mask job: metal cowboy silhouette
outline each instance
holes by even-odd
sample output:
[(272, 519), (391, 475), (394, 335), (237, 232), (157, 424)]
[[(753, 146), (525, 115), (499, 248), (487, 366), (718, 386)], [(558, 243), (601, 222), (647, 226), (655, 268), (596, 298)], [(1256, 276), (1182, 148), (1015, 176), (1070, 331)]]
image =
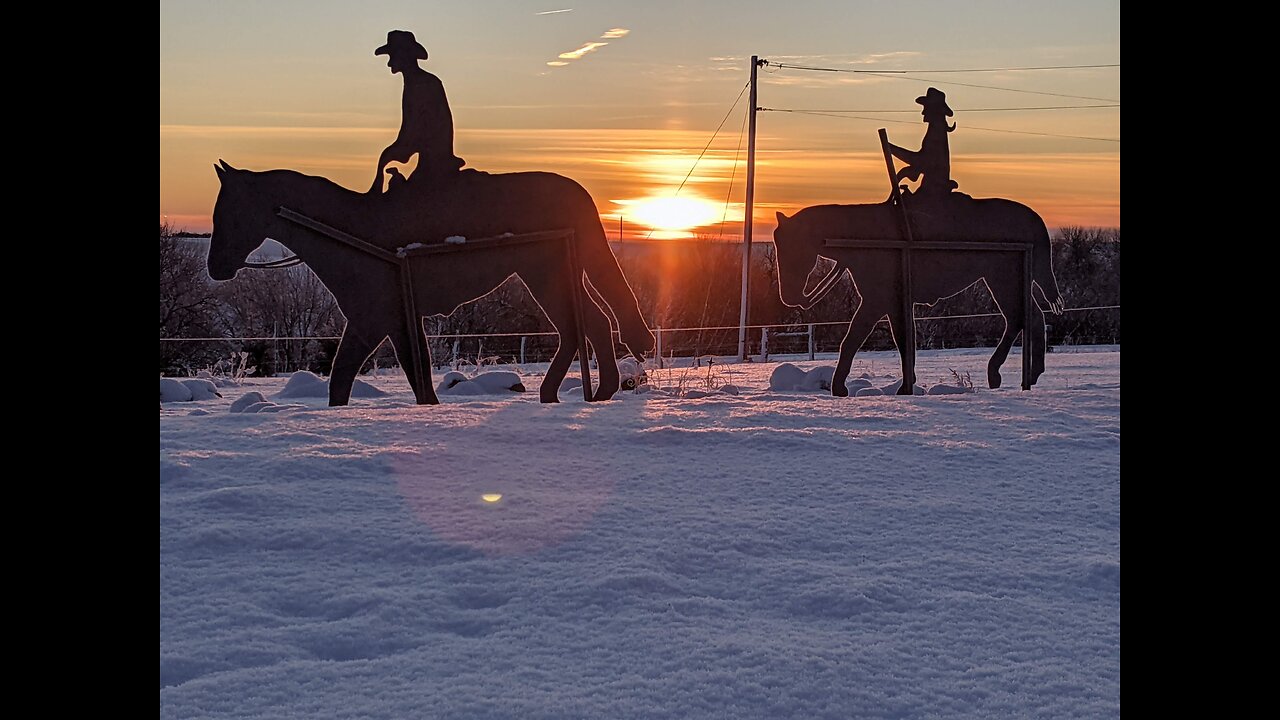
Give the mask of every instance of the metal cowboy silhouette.
[(920, 151), (912, 151), (889, 143), (889, 149), (893, 155), (908, 164), (897, 173), (895, 183), (905, 178), (914, 182), (923, 174), (924, 178), (914, 194), (921, 195), (944, 195), (959, 186), (950, 177), (949, 143), (947, 135), (955, 130), (955, 124), (948, 125), (946, 118), (952, 116), (953, 112), (946, 103), (945, 93), (930, 87), (925, 95), (917, 98), (916, 103), (923, 105), (922, 116), (928, 125)]
[[(427, 60), (428, 52), (415, 38), (411, 31), (393, 30), (388, 33), (386, 44), (375, 50), (375, 55), (389, 55), (388, 66), (393, 74), (401, 73), (404, 83), (402, 102), (402, 124), (396, 140), (381, 153), (375, 178), (368, 192), (372, 194), (382, 193), (384, 170), (390, 161), (407, 163), (414, 154), (418, 154), (418, 164), (410, 179), (413, 185), (428, 186), (453, 178), (466, 162), (453, 153), (454, 131), (452, 117), (443, 84), (437, 76), (419, 67), (418, 60)], [(392, 186), (406, 185), (407, 181), (397, 171), (392, 178)]]

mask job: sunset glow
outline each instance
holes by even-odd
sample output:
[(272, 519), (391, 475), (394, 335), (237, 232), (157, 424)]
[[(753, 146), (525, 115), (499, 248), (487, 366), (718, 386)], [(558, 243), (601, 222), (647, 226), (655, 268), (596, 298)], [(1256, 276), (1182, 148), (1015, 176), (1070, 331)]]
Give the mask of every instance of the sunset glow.
[[(674, 3), (661, 12), (610, 0), (573, 10), (551, 6), (536, 12), (515, 2), (456, 6), (445, 24), (421, 4), (390, 0), (383, 9), (313, 14), (292, 0), (268, 4), (229, 0), (223, 3), (166, 2), (161, 17), (160, 214), (179, 229), (208, 232), (218, 183), (211, 166), (220, 158), (249, 169), (291, 168), (363, 192), (371, 182), (380, 151), (395, 139), (400, 122), (402, 82), (372, 53), (392, 26), (414, 30), (431, 55), (422, 65), (445, 83), (455, 124), (455, 152), (473, 168), (495, 173), (545, 171), (575, 179), (592, 195), (611, 238), (741, 237), (745, 182), (748, 57), (755, 50), (773, 63), (760, 72), (758, 106), (796, 112), (759, 112), (755, 202), (757, 238), (768, 238), (776, 209), (789, 214), (813, 204), (877, 202), (889, 189), (876, 131), (885, 126), (893, 143), (918, 148), (924, 131), (914, 99), (932, 85), (946, 91), (958, 130), (950, 136), (952, 174), (962, 193), (1015, 199), (1033, 207), (1049, 225), (1120, 225), (1120, 77), (1119, 62), (1119, 3), (974, 5), (957, 14), (912, 4), (818, 3), (761, 7), (734, 32), (714, 30), (727, 5)], [(1039, 65), (1092, 67), (1054, 71), (905, 76), (850, 73), (931, 68), (995, 68)], [(847, 72), (806, 72), (777, 67), (777, 63), (833, 68)], [(1062, 106), (1066, 109), (1027, 111), (1032, 106)]]
[(653, 197), (631, 200), (613, 201), (623, 207), (622, 216), (627, 223), (638, 224), (655, 231), (654, 236), (663, 239), (689, 237), (693, 230), (719, 222), (724, 212), (722, 205), (702, 198), (677, 196), (673, 197)]

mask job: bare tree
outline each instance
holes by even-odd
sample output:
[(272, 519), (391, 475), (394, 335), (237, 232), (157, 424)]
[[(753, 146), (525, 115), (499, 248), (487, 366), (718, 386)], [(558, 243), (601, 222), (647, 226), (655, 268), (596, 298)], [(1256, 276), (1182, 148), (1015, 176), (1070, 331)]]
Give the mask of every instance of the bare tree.
[[(221, 334), (217, 288), (207, 275), (205, 260), (205, 248), (198, 242), (188, 238), (176, 236), (172, 226), (160, 224), (160, 338), (213, 337)], [(204, 343), (180, 342), (160, 342), (160, 372), (181, 373), (208, 364), (221, 353), (221, 349)]]
[(248, 341), (243, 348), (253, 355), (254, 363), (264, 372), (272, 372), (305, 369), (327, 371), (337, 342), (333, 340), (302, 339), (339, 336), (346, 322), (333, 297), (311, 270), (302, 266), (286, 269), (262, 270), (246, 270), (220, 288), (224, 322), (232, 335), (240, 337), (290, 338), (278, 341)]

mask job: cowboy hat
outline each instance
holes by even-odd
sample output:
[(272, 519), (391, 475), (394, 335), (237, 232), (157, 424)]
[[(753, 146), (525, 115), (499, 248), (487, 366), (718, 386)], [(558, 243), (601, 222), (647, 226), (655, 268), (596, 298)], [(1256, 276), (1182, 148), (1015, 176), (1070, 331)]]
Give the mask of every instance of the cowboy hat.
[(931, 87), (927, 91), (926, 95), (917, 98), (916, 102), (926, 108), (943, 111), (947, 117), (953, 116), (953, 112), (946, 102), (945, 94), (943, 92)]
[(394, 53), (409, 52), (414, 59), (425, 60), (429, 57), (425, 48), (417, 42), (412, 32), (400, 30), (394, 30), (387, 33), (387, 43), (375, 50), (375, 55), (390, 55)]

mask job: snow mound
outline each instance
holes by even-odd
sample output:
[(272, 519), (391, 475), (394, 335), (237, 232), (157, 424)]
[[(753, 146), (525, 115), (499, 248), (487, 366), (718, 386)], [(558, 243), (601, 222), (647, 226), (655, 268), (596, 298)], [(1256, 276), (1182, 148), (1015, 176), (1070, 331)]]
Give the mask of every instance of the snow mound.
[[(883, 395), (896, 395), (902, 384), (902, 380), (900, 379), (890, 384), (880, 388)], [(913, 395), (922, 396), (926, 394), (926, 389), (918, 384), (915, 385)]]
[(466, 375), (457, 371), (449, 371), (444, 374), (437, 386), (437, 393), (443, 393), (460, 383), (469, 381)]
[(328, 396), (328, 382), (312, 373), (305, 371), (301, 371), (292, 374), (283, 389), (276, 393), (275, 397), (282, 398), (320, 398)]
[(249, 404), (245, 406), (240, 410), (234, 412), (245, 414), (275, 413), (307, 408), (307, 406), (300, 404), (279, 404), (268, 401), (261, 401)]
[(192, 393), (190, 389), (180, 381), (169, 378), (160, 378), (160, 402), (187, 402), (192, 401)]
[(260, 402), (252, 403), (243, 408), (240, 412), (244, 414), (256, 414), (263, 411), (265, 408), (277, 406), (276, 404), (268, 401), (262, 401)]
[(260, 392), (256, 391), (251, 391), (246, 393), (232, 403), (229, 410), (232, 413), (242, 413), (250, 406), (266, 402), (264, 395)]
[(862, 387), (852, 394), (856, 397), (881, 396), (885, 394), (881, 389), (874, 387)]
[(938, 395), (955, 395), (968, 393), (971, 390), (965, 387), (942, 384), (937, 384), (930, 387), (926, 394), (931, 396)]
[(289, 411), (300, 409), (306, 409), (306, 406), (301, 404), (278, 404), (267, 402), (255, 412), (262, 413), (273, 413)]
[(784, 363), (775, 368), (771, 376), (769, 389), (776, 391), (807, 391), (830, 390), (835, 370), (834, 366), (820, 366), (812, 369), (807, 372), (790, 363)]
[(240, 383), (232, 378), (214, 375), (211, 371), (205, 369), (197, 372), (195, 376), (196, 378), (208, 380), (219, 388), (232, 387), (239, 387)]
[(855, 396), (860, 389), (872, 387), (873, 383), (865, 377), (859, 377), (846, 382), (846, 386), (850, 394)]
[[(300, 371), (292, 374), (283, 389), (273, 397), (280, 398), (327, 398), (329, 394), (329, 384), (327, 380), (323, 379), (308, 371)], [(357, 398), (365, 398), (384, 397), (387, 393), (357, 378), (354, 383), (351, 395)]]
[(444, 375), (437, 388), (437, 394), (460, 396), (469, 396), (503, 394), (511, 392), (525, 392), (525, 388), (519, 375), (509, 371), (495, 371), (485, 372), (470, 378), (457, 371), (450, 371)]
[(483, 387), (492, 394), (507, 392), (524, 392), (525, 388), (519, 375), (510, 371), (490, 371), (479, 374), (469, 381)]
[(696, 399), (705, 398), (711, 394), (702, 390), (692, 389), (684, 392), (684, 397), (688, 399)]
[(191, 394), (191, 400), (196, 401), (208, 400), (222, 397), (218, 391), (218, 387), (210, 379), (196, 378), (191, 379), (185, 379), (181, 381), (183, 385), (187, 387)]
[(561, 383), (558, 392), (563, 393), (568, 391), (580, 389), (582, 385), (582, 381), (580, 377), (566, 377)]
[(740, 388), (735, 385), (731, 384), (726, 384), (720, 388), (718, 392), (723, 394), (734, 395), (740, 395)]
[(192, 410), (188, 414), (188, 416), (199, 416), (210, 415), (210, 412), (201, 408), (197, 408)]

